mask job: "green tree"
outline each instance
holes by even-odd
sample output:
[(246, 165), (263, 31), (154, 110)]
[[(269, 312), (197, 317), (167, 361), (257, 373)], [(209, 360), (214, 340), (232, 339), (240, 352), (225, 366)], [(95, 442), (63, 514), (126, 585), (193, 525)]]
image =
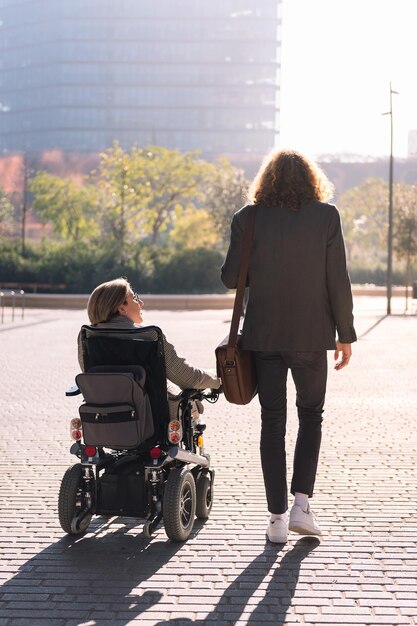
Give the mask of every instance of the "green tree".
[(397, 184), (394, 189), (394, 204), (395, 208), (394, 217), (394, 249), (398, 257), (405, 260), (405, 284), (406, 288), (405, 303), (406, 310), (408, 310), (409, 287), (411, 282), (411, 267), (413, 259), (417, 257), (417, 185), (413, 185)]
[(217, 233), (213, 227), (212, 219), (208, 211), (204, 209), (197, 210), (189, 208), (185, 210), (181, 209), (177, 210), (173, 229), (170, 231), (168, 240), (169, 244), (173, 244), (176, 248), (184, 250), (198, 247), (201, 248), (214, 248), (218, 245), (219, 238)]
[(90, 185), (80, 185), (72, 179), (65, 179), (44, 171), (39, 173), (29, 181), (29, 188), (33, 195), (33, 206), (42, 221), (51, 223), (54, 231), (63, 241), (74, 242), (91, 239), (96, 236), (98, 231), (95, 219), (96, 202), (96, 190)]
[(370, 267), (375, 267), (381, 262), (385, 262), (386, 256), (388, 188), (386, 182), (381, 179), (371, 178), (366, 180), (360, 185), (347, 190), (339, 197), (338, 204), (342, 217), (348, 258), (350, 262), (357, 262)]
[(177, 150), (170, 150), (163, 147), (150, 146), (142, 150), (138, 150), (140, 163), (139, 170), (143, 177), (141, 184), (145, 184), (148, 192), (145, 199), (146, 214), (145, 227), (145, 232), (149, 233), (153, 245), (159, 244), (161, 234), (173, 225), (176, 217), (180, 214), (196, 210), (203, 199), (202, 184), (208, 164), (201, 160), (197, 152), (188, 152), (182, 153)]
[(13, 224), (13, 216), (14, 210), (13, 206), (10, 201), (8, 196), (5, 191), (0, 188), (0, 236), (8, 235)]
[(206, 198), (205, 205), (211, 216), (214, 227), (220, 239), (222, 252), (226, 251), (230, 238), (230, 226), (232, 214), (244, 205), (244, 192), (247, 188), (249, 183), (245, 177), (243, 170), (236, 168), (226, 157), (221, 157), (207, 168), (206, 172), (205, 189)]
[(119, 144), (115, 143), (112, 148), (101, 154), (99, 168), (92, 175), (100, 194), (100, 218), (104, 234), (109, 234), (118, 247), (123, 249), (127, 243), (135, 243), (149, 236), (152, 245), (159, 245), (162, 233), (172, 226), (179, 212), (197, 208), (197, 204), (203, 197), (201, 190), (201, 182), (206, 165), (194, 152), (183, 153), (162, 147), (152, 146), (141, 148), (134, 146), (126, 152)]
[(95, 184), (98, 191), (98, 209), (97, 218), (100, 225), (102, 237), (114, 247), (117, 255), (124, 259), (128, 254), (127, 245), (135, 242), (143, 236), (144, 211), (145, 199), (148, 193), (146, 185), (141, 174), (140, 161), (137, 148), (133, 147), (129, 151), (125, 151), (116, 141), (112, 147), (100, 154), (100, 160), (98, 168), (90, 174), (90, 181)]

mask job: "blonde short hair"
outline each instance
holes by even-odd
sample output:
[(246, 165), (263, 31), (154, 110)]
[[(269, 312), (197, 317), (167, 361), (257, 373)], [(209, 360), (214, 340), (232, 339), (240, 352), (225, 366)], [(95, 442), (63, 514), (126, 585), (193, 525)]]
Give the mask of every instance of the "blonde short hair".
[(91, 324), (103, 323), (108, 321), (118, 314), (118, 310), (121, 305), (126, 302), (128, 294), (131, 289), (130, 283), (124, 278), (119, 278), (100, 284), (94, 289), (89, 298), (87, 306), (87, 311)]

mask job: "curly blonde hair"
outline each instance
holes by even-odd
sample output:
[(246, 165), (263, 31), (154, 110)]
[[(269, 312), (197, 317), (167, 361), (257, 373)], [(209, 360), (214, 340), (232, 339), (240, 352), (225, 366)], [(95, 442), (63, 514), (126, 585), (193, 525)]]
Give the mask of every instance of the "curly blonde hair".
[(298, 210), (301, 204), (311, 200), (328, 201), (333, 195), (333, 186), (318, 165), (298, 152), (291, 150), (275, 150), (266, 156), (247, 193), (248, 200), (253, 204), (263, 204), (270, 207), (286, 207), (293, 210)]

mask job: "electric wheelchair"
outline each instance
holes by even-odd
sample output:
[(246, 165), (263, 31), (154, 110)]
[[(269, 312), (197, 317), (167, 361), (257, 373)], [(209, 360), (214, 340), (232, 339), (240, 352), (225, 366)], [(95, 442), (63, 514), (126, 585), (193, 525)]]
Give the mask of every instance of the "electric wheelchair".
[(87, 530), (93, 515), (135, 517), (144, 519), (144, 534), (149, 537), (162, 519), (168, 537), (173, 541), (186, 541), (192, 530), (195, 518), (207, 519), (212, 508), (214, 471), (210, 466), (210, 456), (204, 451), (203, 434), (205, 425), (198, 416), (198, 405), (201, 413), (201, 401), (216, 402), (220, 392), (212, 390), (184, 390), (177, 396), (178, 406), (175, 419), (170, 419), (163, 347), (162, 331), (155, 326), (116, 330), (83, 325), (80, 335), (85, 372), (76, 376), (76, 385), (67, 392), (68, 397), (82, 393), (84, 401), (79, 408), (79, 416), (71, 419), (71, 436), (74, 441), (70, 450), (80, 461), (67, 469), (61, 483), (58, 500), (58, 511), (61, 527), (68, 534), (79, 535)]

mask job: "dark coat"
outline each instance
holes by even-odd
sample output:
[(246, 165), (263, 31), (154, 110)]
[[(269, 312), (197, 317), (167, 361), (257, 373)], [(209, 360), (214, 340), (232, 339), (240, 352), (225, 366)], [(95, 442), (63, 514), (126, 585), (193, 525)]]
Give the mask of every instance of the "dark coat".
[[(351, 287), (346, 265), (345, 249), (339, 212), (335, 206), (317, 201), (312, 201), (303, 205), (296, 211), (285, 208), (269, 207), (260, 204), (256, 206), (254, 233), (248, 275), (249, 299), (244, 320), (242, 346), (246, 349), (260, 351), (313, 351), (335, 349), (335, 332), (342, 343), (351, 343), (357, 340), (353, 324)], [(229, 289), (236, 288), (241, 258), (243, 234), (250, 204), (234, 213), (231, 226), (231, 240), (225, 261), (222, 268), (222, 281)]]

